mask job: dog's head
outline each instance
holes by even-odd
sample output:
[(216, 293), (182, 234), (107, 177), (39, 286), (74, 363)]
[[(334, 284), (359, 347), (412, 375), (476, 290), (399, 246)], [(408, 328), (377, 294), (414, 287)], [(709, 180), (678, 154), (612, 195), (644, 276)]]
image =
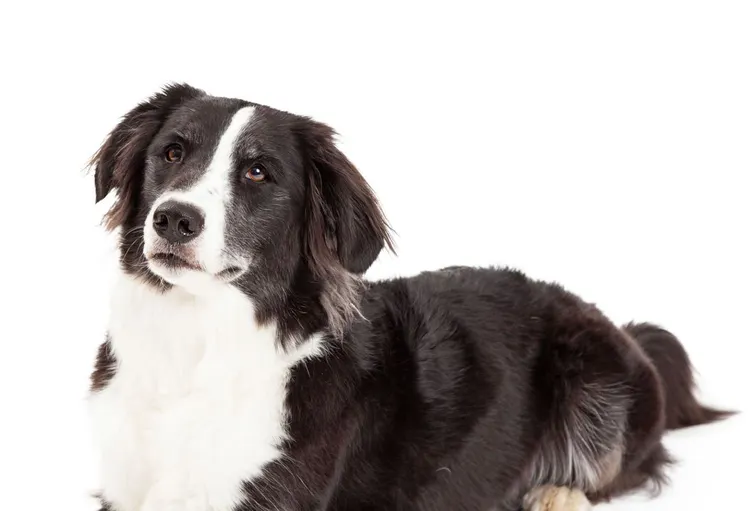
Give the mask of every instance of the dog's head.
[(325, 125), (306, 118), (237, 99), (213, 97), (188, 85), (170, 85), (126, 114), (93, 158), (97, 202), (116, 189), (118, 198), (105, 218), (108, 229), (121, 228), (121, 257), (124, 270), (160, 287), (180, 286), (197, 295), (218, 285), (235, 285), (259, 300), (288, 302), (291, 287), (316, 294), (330, 315), (344, 314), (356, 276), (365, 272), (385, 245), (390, 246), (389, 230), (375, 197), (362, 176), (334, 144), (334, 132)]

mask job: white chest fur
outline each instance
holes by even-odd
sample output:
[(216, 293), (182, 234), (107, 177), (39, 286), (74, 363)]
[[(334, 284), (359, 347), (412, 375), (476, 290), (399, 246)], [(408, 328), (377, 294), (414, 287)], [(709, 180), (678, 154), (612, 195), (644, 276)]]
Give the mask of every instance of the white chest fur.
[(229, 511), (241, 500), (241, 482), (259, 476), (264, 466), (281, 455), (278, 448), (285, 435), (285, 409), (286, 385), (291, 368), (305, 358), (318, 355), (322, 350), (321, 339), (316, 335), (291, 352), (277, 348), (275, 327), (261, 328), (255, 323), (252, 304), (243, 294), (230, 286), (218, 285), (211, 293), (198, 297), (176, 290), (161, 294), (124, 275), (115, 290), (109, 333), (118, 365), (116, 374), (107, 386), (90, 397), (90, 404), (95, 438), (101, 457), (100, 475), (104, 497), (115, 505), (116, 511)]

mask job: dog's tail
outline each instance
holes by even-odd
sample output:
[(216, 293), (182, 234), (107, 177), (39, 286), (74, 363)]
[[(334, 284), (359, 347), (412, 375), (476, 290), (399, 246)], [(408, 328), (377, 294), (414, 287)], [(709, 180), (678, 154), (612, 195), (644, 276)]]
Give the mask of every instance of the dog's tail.
[(622, 329), (636, 340), (656, 367), (662, 383), (665, 395), (666, 425), (667, 429), (676, 429), (705, 424), (724, 419), (735, 412), (719, 410), (701, 405), (696, 398), (693, 367), (685, 350), (677, 338), (669, 332), (657, 326), (647, 323), (629, 323)]

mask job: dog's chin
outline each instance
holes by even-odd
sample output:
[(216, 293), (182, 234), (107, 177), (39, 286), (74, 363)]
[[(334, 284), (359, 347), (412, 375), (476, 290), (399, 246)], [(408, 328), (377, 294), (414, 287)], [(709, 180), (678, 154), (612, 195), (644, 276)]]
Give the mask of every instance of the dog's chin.
[(148, 265), (150, 271), (171, 285), (183, 288), (193, 294), (203, 294), (213, 288), (218, 284), (229, 284), (241, 278), (247, 270), (247, 265), (228, 265), (216, 272), (211, 272), (203, 265), (197, 262), (186, 259), (178, 255), (170, 253), (156, 253), (147, 257)]
[(161, 268), (170, 272), (195, 271), (203, 271), (201, 265), (177, 254), (176, 253), (155, 253), (148, 257), (149, 265), (156, 268)]

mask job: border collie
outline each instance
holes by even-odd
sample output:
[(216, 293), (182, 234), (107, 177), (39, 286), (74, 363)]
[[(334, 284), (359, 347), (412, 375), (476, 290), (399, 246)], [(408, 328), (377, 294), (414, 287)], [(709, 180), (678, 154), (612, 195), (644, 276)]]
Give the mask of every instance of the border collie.
[(116, 189), (116, 200), (104, 219), (108, 228), (119, 230), (121, 273), (113, 292), (107, 338), (100, 348), (91, 381), (90, 407), (100, 464), (102, 510), (115, 511), (386, 510), (585, 510), (594, 503), (646, 486), (660, 486), (669, 457), (660, 440), (665, 430), (710, 422), (726, 415), (696, 402), (690, 363), (676, 337), (652, 324), (613, 325), (598, 309), (557, 285), (539, 282), (511, 269), (456, 267), (373, 283), (360, 278), (384, 248), (391, 248), (389, 227), (370, 187), (334, 143), (334, 130), (311, 119), (241, 100), (215, 97), (185, 84), (168, 86), (126, 114), (93, 157), (97, 202)]

